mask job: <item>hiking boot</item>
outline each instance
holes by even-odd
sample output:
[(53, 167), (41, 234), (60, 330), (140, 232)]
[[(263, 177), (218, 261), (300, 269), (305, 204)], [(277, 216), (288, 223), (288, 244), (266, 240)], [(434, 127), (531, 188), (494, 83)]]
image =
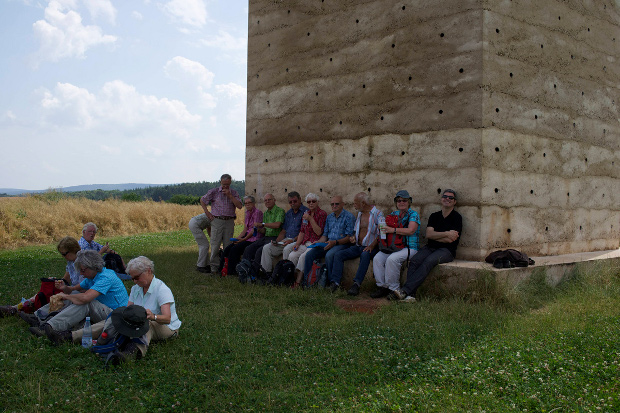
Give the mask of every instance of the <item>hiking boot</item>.
[(17, 313), (19, 317), (31, 326), (35, 327), (39, 327), (40, 326), (40, 322), (38, 318), (33, 314), (29, 314), (21, 311)]
[(57, 331), (52, 328), (49, 324), (45, 323), (43, 326), (43, 329), (46, 335), (55, 345), (59, 345), (65, 342), (72, 342), (72, 332), (67, 330), (68, 331)]
[(196, 270), (196, 271), (202, 273), (207, 273), (205, 274), (211, 273), (211, 268), (209, 267), (198, 267), (197, 265)]
[(39, 327), (29, 327), (29, 330), (34, 336), (39, 337), (45, 337), (46, 335), (45, 331), (43, 330)]
[(355, 282), (354, 282), (347, 292), (347, 294), (351, 296), (355, 296), (359, 295), (360, 289), (360, 285)]
[(0, 318), (2, 318), (6, 316), (13, 316), (17, 315), (17, 311), (18, 312), (16, 307), (7, 305), (8, 306), (0, 306)]
[(133, 342), (129, 342), (122, 351), (118, 351), (113, 354), (110, 358), (108, 362), (113, 365), (119, 365), (125, 362), (133, 359), (138, 360), (141, 358), (141, 353), (137, 345)]
[(332, 282), (329, 288), (331, 293), (335, 293), (339, 288), (339, 284)]
[(370, 297), (375, 299), (384, 297), (388, 295), (388, 294), (392, 291), (385, 287), (378, 287), (377, 289), (370, 294)]

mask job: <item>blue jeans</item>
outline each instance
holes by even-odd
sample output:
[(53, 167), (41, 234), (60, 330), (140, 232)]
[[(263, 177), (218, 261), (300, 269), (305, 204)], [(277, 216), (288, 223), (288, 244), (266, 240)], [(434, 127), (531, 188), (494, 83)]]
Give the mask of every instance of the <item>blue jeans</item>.
[(408, 269), (406, 282), (402, 289), (406, 294), (414, 296), (418, 288), (423, 282), (434, 267), (439, 264), (453, 261), (454, 258), (451, 253), (447, 248), (441, 248), (435, 249), (424, 246), (410, 259)]
[(328, 278), (333, 271), (334, 255), (335, 257), (336, 253), (349, 247), (345, 245), (336, 245), (327, 251), (322, 248), (318, 247), (314, 248), (309, 248), (306, 255), (304, 266), (304, 276), (306, 280), (312, 268), (314, 260), (324, 257), (327, 265)]
[(358, 268), (354, 280), (354, 282), (361, 286), (367, 272), (371, 259), (378, 253), (379, 249), (377, 248), (369, 252), (363, 250), (367, 247), (357, 245), (353, 245), (339, 251), (334, 256), (332, 272), (328, 274), (329, 283), (334, 282), (339, 285), (343, 274), (344, 261), (353, 259), (359, 257), (360, 259)]

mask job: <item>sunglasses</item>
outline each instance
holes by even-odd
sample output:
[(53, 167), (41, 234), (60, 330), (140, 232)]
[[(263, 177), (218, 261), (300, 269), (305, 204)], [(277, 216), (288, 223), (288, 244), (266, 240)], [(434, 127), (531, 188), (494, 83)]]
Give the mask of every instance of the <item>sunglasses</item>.
[(330, 204), (333, 208), (333, 206), (338, 206), (341, 204), (339, 203), (332, 203)]
[(317, 200), (308, 200), (305, 202), (310, 203), (317, 203)]
[(442, 195), (442, 198), (452, 200), (456, 199), (455, 198), (454, 196)]
[(131, 276), (131, 278), (133, 281), (137, 281), (143, 273), (141, 273), (135, 276)]
[(404, 202), (408, 202), (408, 199), (397, 199), (396, 201), (397, 203)]

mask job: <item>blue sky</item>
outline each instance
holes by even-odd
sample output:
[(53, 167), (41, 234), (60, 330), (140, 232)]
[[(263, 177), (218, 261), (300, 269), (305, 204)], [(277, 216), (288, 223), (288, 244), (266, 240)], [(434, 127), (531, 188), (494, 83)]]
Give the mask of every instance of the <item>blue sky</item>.
[(86, 184), (145, 183), (174, 183), (218, 180), (223, 172), (231, 173), (234, 179), (244, 179), (248, 0), (2, 0), (0, 7), (0, 140), (1, 144), (0, 187), (27, 189), (44, 189)]

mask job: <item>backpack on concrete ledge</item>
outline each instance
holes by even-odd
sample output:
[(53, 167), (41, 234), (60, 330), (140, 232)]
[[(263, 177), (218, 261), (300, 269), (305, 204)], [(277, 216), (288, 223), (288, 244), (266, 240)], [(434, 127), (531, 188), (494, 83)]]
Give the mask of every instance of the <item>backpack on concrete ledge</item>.
[(529, 265), (534, 265), (535, 261), (528, 257), (526, 254), (514, 249), (507, 249), (505, 250), (501, 250), (495, 251), (489, 254), (485, 259), (486, 262), (493, 264), (497, 268), (502, 268), (496, 264), (499, 262), (509, 263), (509, 266), (504, 264), (503, 268), (515, 267), (526, 267)]

